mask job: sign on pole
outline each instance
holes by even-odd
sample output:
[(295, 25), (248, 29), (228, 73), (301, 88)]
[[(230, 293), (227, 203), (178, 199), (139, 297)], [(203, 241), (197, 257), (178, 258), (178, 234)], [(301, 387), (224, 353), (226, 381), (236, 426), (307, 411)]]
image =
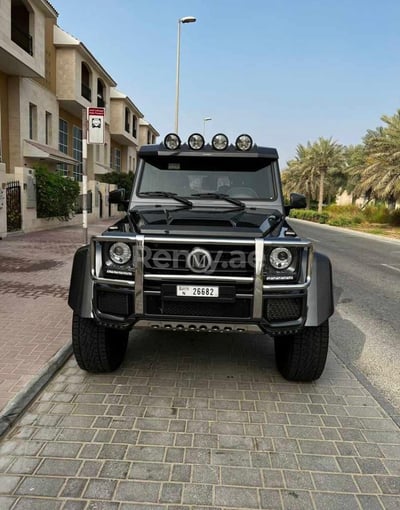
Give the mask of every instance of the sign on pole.
[(88, 131), (87, 144), (104, 144), (105, 122), (105, 108), (101, 107), (87, 107)]

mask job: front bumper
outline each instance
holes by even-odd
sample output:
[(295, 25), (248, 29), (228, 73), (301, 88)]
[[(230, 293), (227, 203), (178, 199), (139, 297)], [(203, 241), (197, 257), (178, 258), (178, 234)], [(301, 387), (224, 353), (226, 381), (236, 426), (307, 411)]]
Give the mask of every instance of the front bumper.
[[(307, 315), (307, 290), (311, 282), (312, 246), (310, 242), (279, 239), (275, 241), (259, 239), (248, 240), (234, 239), (223, 242), (238, 247), (251, 245), (254, 249), (255, 257), (253, 274), (246, 276), (231, 275), (227, 276), (190, 274), (186, 275), (171, 274), (167, 271), (161, 274), (153, 274), (146, 269), (144, 262), (145, 243), (149, 242), (166, 243), (176, 243), (177, 248), (182, 243), (196, 245), (203, 243), (218, 245), (221, 241), (217, 239), (179, 238), (163, 238), (138, 235), (134, 237), (124, 236), (124, 241), (136, 243), (136, 267), (134, 277), (130, 280), (122, 280), (101, 276), (101, 251), (99, 247), (104, 238), (100, 236), (92, 239), (93, 316), (105, 326), (119, 328), (145, 328), (194, 331), (270, 333), (276, 335), (295, 331), (304, 326)], [(263, 261), (265, 245), (301, 247), (303, 251), (301, 278), (297, 283), (282, 283), (266, 284), (263, 280)], [(177, 298), (173, 291), (176, 285), (185, 283), (191, 285), (217, 285), (221, 290), (220, 298)], [(107, 236), (107, 241), (121, 241), (120, 235), (114, 238)]]

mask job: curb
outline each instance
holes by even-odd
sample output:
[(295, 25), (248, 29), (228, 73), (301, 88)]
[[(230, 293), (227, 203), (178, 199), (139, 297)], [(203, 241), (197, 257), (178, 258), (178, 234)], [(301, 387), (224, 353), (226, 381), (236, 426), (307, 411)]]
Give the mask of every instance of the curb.
[(378, 234), (373, 234), (352, 229), (324, 224), (296, 218), (292, 218), (288, 217), (287, 219), (289, 223), (293, 222), (297, 222), (311, 225), (323, 228), (356, 235), (370, 239), (383, 242), (390, 243), (400, 244), (400, 240), (398, 239), (387, 236), (383, 236)]
[(377, 402), (395, 424), (400, 430), (400, 416), (399, 412), (383, 394), (380, 390), (373, 385), (367, 378), (347, 357), (333, 341), (331, 341), (329, 347), (334, 354), (353, 375), (358, 381)]
[(65, 363), (72, 354), (72, 345), (68, 344), (60, 349), (48, 362), (44, 368), (28, 383), (26, 387), (21, 390), (7, 405), (0, 413), (0, 438), (5, 434), (32, 401), (50, 380), (54, 375)]

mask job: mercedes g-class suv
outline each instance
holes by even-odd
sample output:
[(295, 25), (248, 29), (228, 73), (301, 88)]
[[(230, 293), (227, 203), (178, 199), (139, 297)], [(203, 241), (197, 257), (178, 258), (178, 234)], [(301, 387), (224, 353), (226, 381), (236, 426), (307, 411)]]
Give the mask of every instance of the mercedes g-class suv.
[(143, 146), (138, 153), (139, 161), (130, 199), (121, 188), (110, 193), (109, 200), (126, 211), (126, 215), (75, 253), (68, 304), (73, 310), (72, 336), (73, 350), (79, 367), (90, 372), (114, 371), (123, 361), (130, 331), (135, 328), (151, 328), (155, 330), (186, 331), (201, 334), (260, 333), (274, 338), (277, 368), (285, 378), (295, 381), (311, 381), (320, 377), (326, 363), (329, 335), (328, 322), (333, 310), (331, 264), (327, 256), (314, 252), (311, 242), (299, 238), (285, 219), (291, 208), (305, 208), (305, 196), (292, 193), (289, 205), (284, 205), (276, 149), (253, 145), (250, 135), (240, 135), (232, 145), (224, 134), (219, 133), (206, 145), (202, 134), (195, 133), (183, 144), (177, 134), (169, 133), (161, 144)]

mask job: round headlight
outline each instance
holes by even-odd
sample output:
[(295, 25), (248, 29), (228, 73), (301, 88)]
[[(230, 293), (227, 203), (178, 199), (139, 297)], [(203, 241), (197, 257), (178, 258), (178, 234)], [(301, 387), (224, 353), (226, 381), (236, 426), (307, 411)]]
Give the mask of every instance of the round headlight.
[(178, 135), (174, 133), (170, 133), (165, 136), (164, 140), (164, 144), (167, 149), (172, 150), (176, 150), (180, 148), (181, 142), (181, 141)]
[(193, 150), (199, 150), (203, 148), (205, 142), (203, 137), (200, 133), (195, 133), (189, 136), (188, 143), (189, 147)]
[(242, 134), (237, 137), (236, 142), (235, 144), (237, 149), (241, 151), (247, 151), (251, 149), (253, 144), (252, 138), (248, 135), (246, 134)]
[(121, 242), (116, 243), (112, 244), (109, 250), (109, 255), (111, 260), (115, 263), (121, 265), (126, 264), (131, 259), (132, 255), (131, 249), (128, 244)]
[(227, 147), (229, 142), (227, 136), (221, 133), (217, 133), (212, 139), (212, 145), (215, 150), (220, 150), (218, 151), (225, 150)]
[(277, 247), (272, 250), (269, 256), (269, 261), (271, 265), (274, 269), (281, 270), (287, 269), (291, 265), (293, 258), (292, 254), (288, 248), (282, 247)]

